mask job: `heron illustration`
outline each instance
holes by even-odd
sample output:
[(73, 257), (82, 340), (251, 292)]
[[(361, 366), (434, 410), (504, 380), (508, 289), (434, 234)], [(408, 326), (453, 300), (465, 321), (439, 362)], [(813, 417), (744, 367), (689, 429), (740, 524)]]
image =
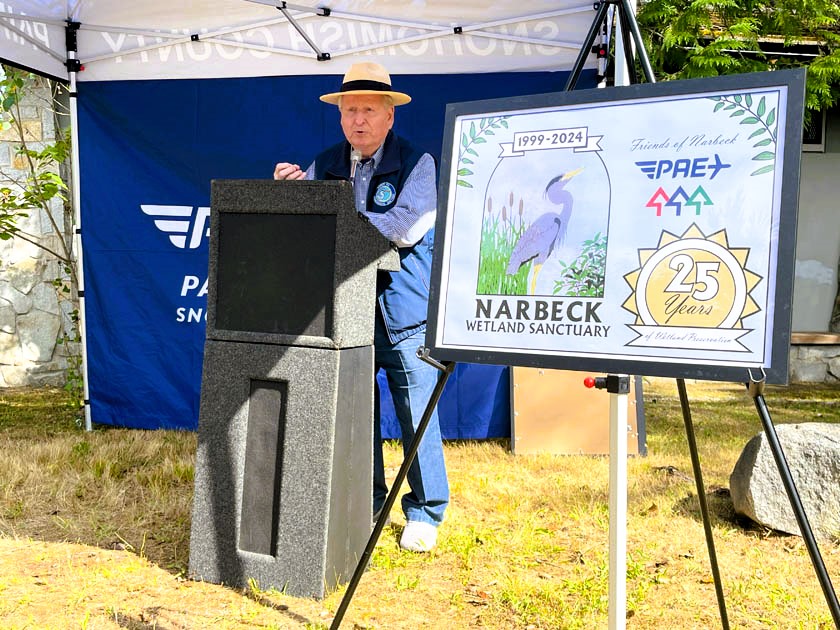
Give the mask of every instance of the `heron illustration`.
[(562, 206), (561, 212), (547, 212), (538, 217), (526, 230), (517, 242), (511, 253), (506, 271), (507, 275), (515, 275), (526, 262), (532, 261), (533, 273), (530, 283), (530, 294), (535, 294), (537, 275), (557, 244), (562, 244), (565, 238), (573, 205), (573, 198), (570, 192), (565, 189), (566, 183), (572, 178), (582, 172), (583, 167), (554, 177), (547, 185), (543, 196), (556, 206)]

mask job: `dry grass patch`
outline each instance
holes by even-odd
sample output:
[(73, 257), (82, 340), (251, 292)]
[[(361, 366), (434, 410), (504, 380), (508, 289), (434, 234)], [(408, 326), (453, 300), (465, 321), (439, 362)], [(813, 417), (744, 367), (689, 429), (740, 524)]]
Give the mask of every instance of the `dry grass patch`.
[[(256, 584), (246, 591), (186, 580), (195, 446), (195, 433), (100, 428), (88, 434), (78, 429), (63, 393), (47, 389), (0, 392), (0, 597), (0, 627), (66, 629), (327, 628), (344, 590), (340, 589), (321, 601), (290, 597)], [(426, 555), (401, 552), (397, 544), (403, 519), (396, 509), (344, 620), (345, 628), (481, 628), (586, 629), (606, 627), (608, 586), (608, 457), (555, 456), (513, 456), (506, 441), (449, 442), (446, 451), (453, 501), (436, 550)], [(628, 627), (655, 630), (721, 627), (676, 388), (674, 380), (652, 379), (646, 382), (645, 395), (649, 456), (630, 458), (628, 490)], [(745, 443), (762, 428), (754, 407), (742, 386), (690, 381), (688, 387), (731, 626), (739, 628), (832, 628), (831, 618), (802, 539), (769, 532), (735, 517), (728, 494), (728, 477)], [(769, 387), (766, 396), (774, 422), (840, 421), (840, 389), (826, 386)], [(840, 581), (840, 543), (821, 544), (821, 553), (835, 585)], [(386, 447), (386, 466), (394, 476), (402, 455), (398, 443)]]

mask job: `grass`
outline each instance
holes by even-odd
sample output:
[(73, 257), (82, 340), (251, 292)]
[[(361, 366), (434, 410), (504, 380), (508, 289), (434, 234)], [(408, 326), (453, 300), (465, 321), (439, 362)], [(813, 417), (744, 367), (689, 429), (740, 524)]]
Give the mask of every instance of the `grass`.
[(518, 211), (514, 212), (514, 193), (510, 192), (508, 198), (502, 202), (502, 206), (498, 213), (493, 213), (493, 199), (488, 197), (486, 203), (486, 211), (483, 217), (480, 247), (480, 258), (477, 293), (489, 295), (526, 295), (531, 264), (522, 265), (516, 273), (508, 275), (507, 270), (510, 257), (519, 239), (528, 227), (523, 223), (524, 201), (519, 198)]
[[(89, 434), (78, 429), (64, 393), (54, 390), (7, 390), (0, 393), (0, 593), (0, 628), (178, 629), (327, 628), (344, 592), (341, 587), (322, 601), (292, 597), (254, 584), (243, 591), (187, 579), (195, 433), (98, 428)], [(450, 442), (445, 446), (453, 500), (435, 552), (423, 555), (400, 552), (397, 544), (403, 519), (395, 509), (345, 618), (343, 628), (397, 628), (586, 629), (606, 627), (608, 608), (608, 457), (549, 455), (513, 456), (506, 440)], [(628, 460), (627, 628), (654, 629), (721, 627), (675, 382), (652, 378), (644, 384), (649, 455)], [(832, 619), (802, 539), (778, 534), (736, 517), (727, 493), (728, 477), (745, 443), (762, 428), (752, 402), (740, 385), (689, 381), (688, 388), (731, 628), (830, 629)], [(767, 388), (766, 398), (774, 422), (840, 422), (840, 387), (809, 385)], [(840, 542), (820, 542), (821, 554), (835, 586), (840, 582)], [(386, 445), (386, 467), (393, 477), (400, 463), (399, 444)]]

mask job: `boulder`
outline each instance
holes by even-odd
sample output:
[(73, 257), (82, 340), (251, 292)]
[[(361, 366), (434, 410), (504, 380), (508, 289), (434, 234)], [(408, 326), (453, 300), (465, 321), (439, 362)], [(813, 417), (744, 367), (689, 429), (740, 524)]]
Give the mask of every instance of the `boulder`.
[[(776, 432), (811, 529), (817, 539), (830, 540), (840, 536), (840, 425), (824, 423), (803, 423), (776, 425)], [(763, 430), (747, 443), (730, 476), (730, 490), (735, 511), (768, 528), (796, 535), (801, 535), (793, 510), (767, 439)]]

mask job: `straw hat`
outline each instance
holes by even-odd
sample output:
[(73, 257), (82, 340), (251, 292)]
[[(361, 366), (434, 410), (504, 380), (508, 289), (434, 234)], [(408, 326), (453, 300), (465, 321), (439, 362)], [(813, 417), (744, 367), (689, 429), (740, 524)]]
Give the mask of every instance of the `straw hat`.
[(411, 101), (411, 97), (404, 93), (392, 91), (390, 75), (382, 65), (370, 62), (354, 63), (345, 74), (340, 91), (320, 96), (321, 101), (332, 104), (338, 104), (338, 100), (342, 95), (355, 94), (361, 95), (372, 94), (388, 95), (393, 99), (394, 105), (402, 105)]

